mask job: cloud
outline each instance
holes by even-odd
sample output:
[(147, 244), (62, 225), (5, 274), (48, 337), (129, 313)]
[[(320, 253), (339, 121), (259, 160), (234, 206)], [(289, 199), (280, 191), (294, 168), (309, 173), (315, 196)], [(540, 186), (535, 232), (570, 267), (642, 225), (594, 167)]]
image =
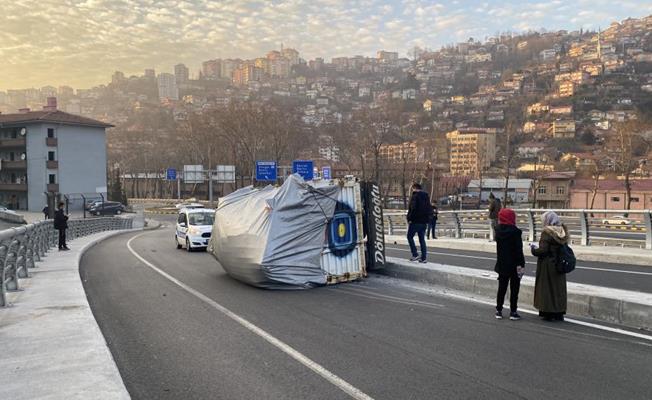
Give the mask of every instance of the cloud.
[(158, 72), (172, 72), (172, 66), (180, 62), (185, 63), (196, 74), (202, 61), (214, 58), (254, 58), (282, 45), (298, 49), (304, 58), (344, 56), (357, 54), (372, 55), (379, 49), (398, 51), (405, 56), (412, 46), (435, 48), (470, 37), (481, 38), (500, 32), (525, 30), (531, 27), (544, 27), (548, 30), (606, 26), (612, 21), (652, 13), (652, 6), (628, 0), (616, 4), (610, 0), (579, 0), (575, 2), (556, 0), (449, 1), (413, 0), (181, 0), (3, 0), (3, 11), (0, 15), (0, 89), (66, 84), (76, 87), (87, 87), (108, 81), (112, 71), (120, 70), (128, 74), (141, 74), (145, 68), (156, 68)]

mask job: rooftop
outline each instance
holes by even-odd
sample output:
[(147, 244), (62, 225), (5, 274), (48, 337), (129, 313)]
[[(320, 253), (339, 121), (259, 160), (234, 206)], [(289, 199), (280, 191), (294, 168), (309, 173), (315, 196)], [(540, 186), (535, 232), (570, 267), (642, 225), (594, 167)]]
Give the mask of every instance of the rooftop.
[[(598, 181), (598, 191), (622, 191), (624, 194), (625, 188), (625, 184), (623, 180), (617, 179), (606, 179)], [(643, 191), (652, 191), (652, 179), (632, 179), (630, 182), (632, 192)], [(587, 190), (592, 191), (594, 186), (594, 180), (590, 179), (579, 179), (575, 181), (574, 189), (579, 190)]]
[(0, 114), (0, 126), (42, 122), (60, 124), (87, 126), (108, 128), (113, 127), (113, 125), (92, 119), (68, 113), (58, 110), (44, 110), (40, 111), (31, 111), (9, 114)]

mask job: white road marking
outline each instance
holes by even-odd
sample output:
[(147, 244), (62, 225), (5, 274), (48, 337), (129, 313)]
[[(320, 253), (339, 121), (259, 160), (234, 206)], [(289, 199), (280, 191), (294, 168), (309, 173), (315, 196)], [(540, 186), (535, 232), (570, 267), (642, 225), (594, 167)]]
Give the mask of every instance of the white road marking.
[[(642, 275), (652, 275), (652, 272), (629, 271), (613, 269), (606, 268), (578, 266), (577, 265), (575, 269), (595, 270), (598, 271), (611, 272), (631, 274)], [(434, 252), (429, 250), (428, 254), (442, 255), (461, 258), (479, 259), (495, 261), (495, 258), (490, 257), (476, 256), (460, 254), (455, 254), (439, 252)], [(388, 250), (394, 250), (406, 252), (410, 253), (410, 249), (405, 249), (393, 247), (387, 247)], [(536, 262), (526, 261), (526, 264), (536, 265)]]
[(408, 305), (416, 305), (428, 308), (439, 309), (444, 308), (444, 305), (435, 303), (424, 302), (422, 301), (380, 294), (369, 291), (359, 289), (352, 287), (343, 287), (339, 288), (332, 288), (331, 290), (350, 295), (362, 297), (377, 300), (379, 300)]
[(215, 301), (168, 274), (151, 263), (138, 254), (132, 247), (131, 242), (147, 233), (143, 233), (132, 237), (127, 243), (127, 247), (132, 254), (144, 264), (170, 281), (230, 318), (251, 332), (255, 334), (331, 383), (354, 399), (363, 400), (373, 400), (373, 398), (363, 392), (293, 348), (252, 323), (221, 305)]

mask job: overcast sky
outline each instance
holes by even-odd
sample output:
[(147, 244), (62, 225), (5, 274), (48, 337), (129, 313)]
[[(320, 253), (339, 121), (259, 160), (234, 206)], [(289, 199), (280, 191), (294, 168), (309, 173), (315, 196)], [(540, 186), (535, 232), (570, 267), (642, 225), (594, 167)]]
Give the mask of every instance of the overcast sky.
[(363, 55), (374, 55), (380, 48), (404, 54), (415, 45), (435, 49), (452, 42), (473, 38), (480, 39), (505, 31), (519, 32), (531, 29), (596, 29), (629, 17), (640, 17), (652, 14), (652, 1), (576, 0), (427, 1), (415, 0), (382, 1), (378, 0), (245, 0), (235, 1), (221, 0), (0, 0), (0, 89), (68, 85), (81, 89), (108, 82), (113, 71), (120, 70), (128, 74), (142, 74), (145, 68), (155, 68), (157, 72), (171, 72), (174, 64), (184, 62), (195, 76), (202, 61), (214, 58), (254, 58), (281, 46), (297, 48), (303, 58)]

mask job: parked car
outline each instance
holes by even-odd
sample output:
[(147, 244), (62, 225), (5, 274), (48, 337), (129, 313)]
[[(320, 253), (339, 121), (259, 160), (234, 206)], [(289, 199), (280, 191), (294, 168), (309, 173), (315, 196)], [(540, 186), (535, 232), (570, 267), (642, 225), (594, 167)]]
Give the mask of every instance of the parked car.
[(206, 248), (211, 237), (214, 220), (215, 210), (204, 208), (185, 208), (180, 210), (177, 221), (175, 232), (175, 243), (178, 250), (184, 247), (189, 252), (199, 248)]
[(104, 201), (100, 199), (88, 199), (86, 200), (85, 209), (88, 211), (92, 207), (102, 203)]
[(118, 215), (122, 214), (125, 210), (125, 206), (119, 202), (105, 201), (106, 202), (94, 203), (88, 210), (91, 214), (99, 216), (100, 215)]
[(620, 216), (616, 215), (617, 216), (613, 216), (603, 219), (602, 220), (602, 224), (607, 225), (631, 225), (632, 221), (624, 216)]

